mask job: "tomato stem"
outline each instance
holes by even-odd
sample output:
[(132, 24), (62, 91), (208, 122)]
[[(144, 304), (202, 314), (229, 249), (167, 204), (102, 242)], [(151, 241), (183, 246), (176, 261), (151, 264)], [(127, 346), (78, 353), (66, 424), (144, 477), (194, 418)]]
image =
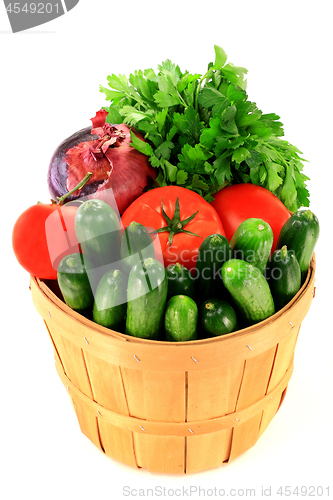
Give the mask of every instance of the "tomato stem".
[(164, 209), (163, 205), (163, 201), (162, 199), (161, 207), (162, 213), (168, 225), (164, 227), (158, 229), (152, 232), (151, 234), (166, 232), (170, 232), (168, 239), (169, 244), (169, 248), (171, 247), (172, 241), (175, 234), (180, 233), (185, 233), (193, 236), (202, 237), (192, 232), (185, 230), (184, 226), (192, 220), (197, 215), (198, 211), (193, 214), (187, 218), (183, 220), (180, 219), (180, 211), (179, 198), (177, 198), (175, 205), (175, 210), (172, 219), (167, 215)]

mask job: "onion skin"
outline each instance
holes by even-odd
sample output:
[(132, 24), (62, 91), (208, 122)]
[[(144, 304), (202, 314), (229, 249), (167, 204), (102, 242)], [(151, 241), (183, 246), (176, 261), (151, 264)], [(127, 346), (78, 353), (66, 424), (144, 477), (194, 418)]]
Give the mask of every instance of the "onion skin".
[[(54, 200), (68, 192), (66, 185), (67, 177), (67, 164), (65, 160), (66, 151), (76, 146), (80, 143), (98, 139), (98, 135), (91, 135), (91, 127), (87, 127), (75, 133), (60, 144), (54, 153), (51, 160), (48, 172), (47, 179), (49, 191)], [(81, 191), (79, 196), (70, 195), (66, 200), (66, 202), (72, 201), (80, 197), (86, 196), (93, 193), (96, 189), (96, 185), (88, 184)]]
[[(88, 171), (93, 173), (91, 178), (81, 190), (67, 197), (66, 202), (72, 201), (84, 197), (101, 199), (106, 202), (117, 212), (121, 215), (131, 203), (142, 194), (147, 187), (151, 187), (156, 178), (156, 173), (154, 168), (150, 166), (147, 157), (131, 146), (130, 128), (127, 124), (110, 125), (105, 123), (106, 111), (99, 111), (92, 120), (93, 126), (80, 130), (62, 142), (53, 154), (49, 167), (47, 179), (50, 194), (55, 199), (69, 192)], [(132, 130), (139, 138), (143, 140), (142, 136), (136, 131)]]

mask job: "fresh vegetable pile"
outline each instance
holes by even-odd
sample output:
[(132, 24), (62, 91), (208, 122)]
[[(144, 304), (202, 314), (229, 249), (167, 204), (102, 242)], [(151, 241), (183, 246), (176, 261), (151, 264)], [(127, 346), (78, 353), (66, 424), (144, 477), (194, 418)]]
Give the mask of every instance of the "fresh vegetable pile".
[(13, 248), (18, 261), (29, 273), (45, 280), (57, 280), (63, 299), (69, 307), (96, 323), (127, 335), (154, 340), (187, 341), (227, 334), (265, 320), (290, 302), (304, 282), (319, 234), (319, 221), (310, 209), (299, 209), (310, 205), (298, 149), (281, 139), (283, 131), (278, 115), (262, 113), (246, 94), (244, 76), (247, 70), (229, 64), (223, 50), (215, 45), (215, 60), (204, 75), (184, 73), (168, 60), (161, 64), (157, 73), (151, 69), (136, 72), (129, 77), (112, 75), (107, 79), (112, 90), (102, 88), (112, 105), (106, 110), (100, 110), (92, 120), (92, 128), (83, 129), (64, 141), (55, 151), (48, 170), (48, 183), (51, 194), (56, 200), (49, 204), (38, 203), (29, 208), (18, 218), (13, 230)]
[(255, 103), (250, 101), (246, 92), (246, 69), (227, 62), (227, 56), (222, 48), (215, 45), (215, 62), (209, 64), (206, 74), (191, 74), (187, 71), (183, 71), (169, 60), (162, 62), (157, 72), (152, 69), (138, 70), (129, 76), (112, 74), (107, 78), (109, 88), (101, 86), (101, 90), (111, 103), (106, 120), (110, 124), (126, 123), (141, 133), (145, 142), (131, 131), (133, 147), (148, 157), (150, 164), (158, 171), (156, 181), (159, 186), (170, 185), (181, 185), (200, 194), (208, 201), (212, 201), (214, 193), (227, 184), (244, 183), (250, 182), (264, 187), (278, 196), (289, 210), (295, 211), (302, 206), (309, 207), (308, 192), (304, 182), (309, 178), (304, 175), (301, 154), (297, 148), (281, 138), (284, 134), (282, 123), (275, 113), (264, 114)]
[[(82, 203), (75, 216), (76, 235), (82, 246), (82, 254), (77, 252), (63, 258), (58, 269), (58, 282), (65, 301), (70, 307), (102, 326), (133, 336), (152, 340), (187, 341), (227, 334), (267, 319), (289, 302), (299, 290), (305, 277), (320, 232), (317, 217), (309, 210), (299, 210), (287, 220), (280, 230), (277, 249), (272, 253), (273, 232), (268, 222), (258, 218), (247, 218), (239, 225), (229, 242), (223, 234), (223, 225), (214, 226), (219, 216), (212, 217), (213, 225), (204, 220), (205, 209), (214, 210), (201, 198), (197, 212), (186, 218), (184, 227), (179, 223), (191, 208), (188, 198), (197, 198), (197, 194), (182, 188), (171, 186), (157, 189), (140, 197), (119, 222), (112, 208), (101, 200), (89, 200)], [(188, 226), (194, 230), (204, 222), (211, 233), (201, 236), (183, 228)], [(139, 215), (148, 221), (148, 226), (132, 219), (129, 214)], [(185, 267), (184, 255), (190, 252), (193, 258), (186, 260), (193, 265)], [(178, 220), (173, 224), (171, 215), (174, 204)], [(166, 219), (162, 232), (157, 229), (161, 217)], [(169, 263), (171, 245), (176, 263)], [(151, 213), (157, 218), (156, 224), (152, 225)], [(155, 205), (148, 204), (152, 193)], [(142, 207), (142, 215), (137, 210), (137, 204)], [(194, 227), (196, 216), (199, 222)], [(126, 229), (121, 229), (120, 221)], [(164, 250), (169, 258), (164, 258)], [(179, 224), (179, 233), (175, 232)]]

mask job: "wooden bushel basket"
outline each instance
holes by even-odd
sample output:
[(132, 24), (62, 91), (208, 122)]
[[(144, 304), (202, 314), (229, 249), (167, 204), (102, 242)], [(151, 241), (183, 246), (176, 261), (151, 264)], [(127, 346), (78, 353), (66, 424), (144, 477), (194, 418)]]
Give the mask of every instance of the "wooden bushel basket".
[(31, 276), (31, 288), (34, 305), (42, 317), (54, 346), (57, 371), (72, 401), (82, 432), (108, 456), (134, 467), (156, 472), (173, 473), (191, 473), (215, 467), (232, 460), (254, 445), (264, 431), (282, 403), (293, 368), (294, 351), (301, 324), (308, 311), (314, 294), (315, 261), (313, 256), (304, 286), (287, 306), (260, 324), (220, 337), (180, 343), (160, 342), (131, 337), (109, 330), (90, 321), (72, 310), (41, 280)]

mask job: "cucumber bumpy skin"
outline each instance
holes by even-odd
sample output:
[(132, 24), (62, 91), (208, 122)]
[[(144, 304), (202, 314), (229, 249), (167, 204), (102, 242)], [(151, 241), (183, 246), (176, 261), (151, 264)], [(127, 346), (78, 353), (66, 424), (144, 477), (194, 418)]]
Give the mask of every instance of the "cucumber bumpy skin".
[(121, 230), (119, 220), (114, 210), (104, 201), (97, 199), (90, 199), (81, 204), (76, 213), (75, 218), (75, 230), (77, 238), (81, 246), (83, 254), (89, 257), (96, 267), (110, 265), (118, 261), (120, 257)]
[(208, 299), (213, 297), (218, 298), (224, 298), (226, 295), (226, 291), (222, 281), (220, 271), (223, 264), (233, 256), (229, 242), (225, 236), (216, 233), (206, 237), (199, 247), (196, 264), (196, 281), (197, 297), (199, 302), (203, 302)]
[(69, 307), (83, 315), (88, 315), (93, 306), (94, 298), (93, 294), (94, 278), (92, 272), (90, 272), (88, 277), (87, 271), (91, 271), (94, 269), (93, 264), (89, 258), (79, 253), (74, 253), (64, 257), (59, 264), (57, 272), (57, 280), (65, 302)]
[(232, 306), (224, 300), (216, 299), (207, 299), (201, 306), (199, 311), (200, 325), (206, 337), (211, 337), (223, 335), (230, 333), (238, 329), (238, 324), (236, 312)]
[(184, 295), (177, 295), (170, 298), (166, 307), (164, 324), (165, 328), (165, 336), (167, 341), (174, 341), (178, 342), (196, 340), (197, 336), (198, 310), (197, 306), (193, 299)]
[(188, 269), (178, 262), (175, 264), (171, 264), (166, 267), (166, 272), (168, 280), (168, 299), (176, 295), (184, 295), (195, 299), (195, 281)]
[(164, 312), (167, 298), (167, 280), (165, 268), (157, 259), (149, 258), (142, 263), (140, 262), (133, 266), (130, 272), (128, 281), (127, 300), (126, 334), (137, 337), (156, 340), (160, 338)]
[(272, 315), (275, 311), (274, 301), (268, 284), (264, 276), (259, 269), (245, 261), (238, 259), (231, 259), (222, 266), (221, 272), (223, 281), (225, 286), (229, 291), (236, 305), (240, 312), (244, 317), (248, 325), (252, 325), (262, 321)]
[(122, 268), (128, 275), (132, 267), (139, 262), (144, 260), (150, 257), (155, 258), (155, 251), (153, 242), (145, 226), (133, 220), (126, 228), (122, 236), (120, 249), (120, 253), (122, 264)]
[(308, 210), (298, 210), (288, 219), (282, 227), (279, 236), (276, 249), (281, 249), (285, 244), (289, 250), (293, 250), (301, 270), (302, 282), (305, 279), (314, 250), (319, 237), (319, 231), (320, 231), (318, 219), (312, 211)]
[(264, 272), (273, 244), (274, 237), (273, 232), (269, 224), (263, 220), (258, 218), (248, 218), (239, 225), (232, 237), (230, 244), (233, 251), (233, 256), (246, 261), (258, 268), (262, 272)]
[(301, 272), (300, 267), (293, 250), (289, 250), (285, 244), (281, 249), (275, 250), (268, 263), (266, 268), (265, 275), (270, 287), (274, 302), (277, 311), (283, 308), (296, 294), (301, 286)]
[(127, 280), (127, 276), (120, 270), (110, 270), (103, 275), (97, 286), (93, 308), (93, 319), (96, 323), (113, 330), (119, 331), (123, 325), (126, 315), (127, 306), (126, 302)]

